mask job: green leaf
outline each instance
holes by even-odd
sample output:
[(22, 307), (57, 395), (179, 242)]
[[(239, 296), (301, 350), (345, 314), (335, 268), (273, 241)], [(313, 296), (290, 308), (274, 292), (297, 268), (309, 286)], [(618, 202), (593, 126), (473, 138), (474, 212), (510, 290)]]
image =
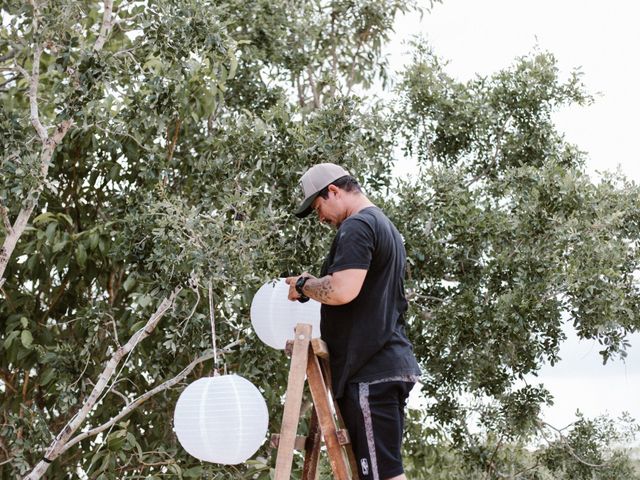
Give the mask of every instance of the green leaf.
[(74, 225), (72, 218), (67, 214), (65, 213), (61, 213), (57, 215), (59, 216), (59, 217), (64, 219), (68, 224), (71, 227), (75, 226)]
[(146, 307), (151, 303), (153, 299), (151, 296), (147, 295), (142, 295), (137, 298), (136, 302), (142, 307)]
[(130, 328), (130, 333), (133, 333), (137, 331), (141, 328), (146, 324), (146, 321), (142, 320), (144, 321), (139, 321), (133, 324)]
[(109, 178), (114, 181), (117, 180), (121, 169), (121, 166), (117, 163), (115, 163), (112, 167), (109, 173)]
[(55, 214), (54, 214), (50, 212), (45, 212), (36, 216), (33, 220), (33, 224), (36, 225), (40, 223), (47, 223), (53, 219), (55, 218)]
[(32, 346), (33, 341), (33, 337), (30, 331), (28, 330), (23, 330), (21, 334), (21, 340), (22, 344), (25, 348), (30, 349)]
[(7, 349), (10, 347), (13, 342), (14, 339), (20, 335), (20, 332), (16, 330), (13, 330), (7, 337), (4, 342), (4, 348)]
[(163, 64), (162, 60), (156, 57), (151, 57), (143, 64), (143, 69), (148, 69), (153, 71), (157, 73), (158, 72), (162, 69)]
[(51, 367), (46, 367), (39, 376), (39, 383), (42, 385), (46, 385), (50, 383), (55, 377), (56, 373), (55, 369)]
[(99, 238), (100, 238), (98, 233), (94, 231), (89, 235), (89, 246), (91, 250), (96, 250), (94, 249), (98, 246)]
[(84, 268), (87, 258), (87, 253), (85, 248), (83, 244), (78, 244), (77, 248), (76, 249), (76, 259), (79, 265)]
[(124, 445), (126, 441), (126, 437), (127, 431), (125, 430), (120, 430), (109, 435), (107, 441), (107, 445), (109, 450), (116, 451), (120, 450)]
[(201, 466), (196, 466), (183, 471), (183, 473), (182, 474), (184, 478), (201, 478), (203, 474), (203, 467)]
[(36, 254), (32, 254), (29, 258), (27, 262), (27, 268), (32, 271), (33, 271), (34, 267), (35, 267), (38, 260), (38, 256)]
[(52, 241), (54, 235), (57, 227), (57, 222), (51, 222), (47, 227), (45, 233), (48, 241)]
[(136, 283), (136, 279), (133, 275), (129, 275), (123, 284), (123, 287), (126, 292), (130, 291)]
[(228, 77), (228, 79), (231, 79), (235, 77), (236, 71), (238, 66), (238, 62), (234, 52), (230, 52), (229, 54), (230, 66)]
[(53, 248), (52, 249), (53, 253), (55, 253), (59, 252), (64, 249), (64, 248), (68, 242), (66, 239), (64, 239), (54, 244)]

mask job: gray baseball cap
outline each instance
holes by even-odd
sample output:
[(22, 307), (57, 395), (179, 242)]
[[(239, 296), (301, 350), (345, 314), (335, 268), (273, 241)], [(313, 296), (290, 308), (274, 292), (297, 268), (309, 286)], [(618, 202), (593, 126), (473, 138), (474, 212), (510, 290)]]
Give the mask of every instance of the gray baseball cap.
[(311, 205), (318, 195), (320, 191), (338, 179), (342, 177), (350, 175), (345, 169), (338, 165), (331, 163), (321, 163), (312, 167), (304, 173), (300, 180), (300, 187), (303, 193), (304, 200), (294, 214), (300, 218), (306, 217), (311, 211)]

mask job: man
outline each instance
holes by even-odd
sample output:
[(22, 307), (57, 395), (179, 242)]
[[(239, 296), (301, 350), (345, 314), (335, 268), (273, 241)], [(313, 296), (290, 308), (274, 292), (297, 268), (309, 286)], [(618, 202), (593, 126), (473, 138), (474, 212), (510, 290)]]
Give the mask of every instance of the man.
[(290, 300), (304, 300), (305, 296), (321, 302), (321, 334), (329, 349), (334, 394), (350, 435), (361, 479), (374, 480), (405, 479), (400, 450), (404, 423), (404, 408), (408, 394), (420, 373), (411, 345), (405, 334), (403, 315), (408, 306), (404, 293), (404, 279), (406, 255), (401, 236), (390, 220), (363, 194), (357, 181), (339, 165), (324, 163), (310, 168), (300, 179), (305, 198), (295, 215), (302, 218), (315, 211), (320, 221), (336, 227), (337, 233), (318, 279), (308, 274), (288, 278)]

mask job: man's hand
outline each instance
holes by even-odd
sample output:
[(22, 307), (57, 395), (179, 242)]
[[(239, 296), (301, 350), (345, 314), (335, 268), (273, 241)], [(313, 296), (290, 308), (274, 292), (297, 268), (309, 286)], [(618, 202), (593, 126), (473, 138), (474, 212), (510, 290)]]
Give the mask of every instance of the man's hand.
[(291, 301), (297, 301), (300, 297), (300, 296), (295, 287), (296, 283), (299, 278), (303, 276), (307, 277), (314, 279), (317, 278), (307, 272), (305, 272), (300, 275), (285, 278), (285, 282), (289, 285), (288, 299)]

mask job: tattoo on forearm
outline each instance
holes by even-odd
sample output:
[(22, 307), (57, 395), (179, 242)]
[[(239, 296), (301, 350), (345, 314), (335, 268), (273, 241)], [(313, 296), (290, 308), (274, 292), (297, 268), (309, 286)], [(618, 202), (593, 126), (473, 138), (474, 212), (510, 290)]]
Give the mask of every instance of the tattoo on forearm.
[(333, 295), (334, 289), (331, 283), (331, 276), (326, 276), (321, 278), (307, 281), (303, 289), (307, 293), (318, 300), (323, 303), (330, 299)]

